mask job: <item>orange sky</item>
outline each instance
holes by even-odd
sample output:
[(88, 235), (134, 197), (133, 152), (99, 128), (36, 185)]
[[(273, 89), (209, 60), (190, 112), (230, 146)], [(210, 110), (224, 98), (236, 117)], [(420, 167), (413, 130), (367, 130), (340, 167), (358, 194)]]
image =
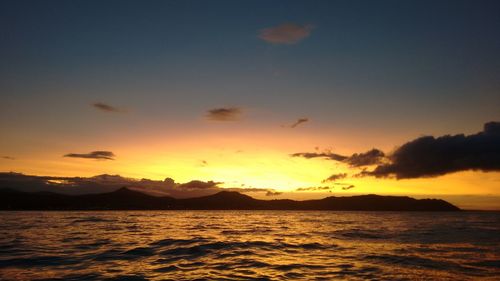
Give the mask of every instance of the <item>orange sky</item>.
[[(307, 198), (330, 195), (320, 192), (298, 193), (296, 189), (324, 185), (323, 180), (333, 174), (348, 173), (340, 182), (355, 186), (347, 191), (336, 185), (334, 195), (371, 193), (445, 197), (470, 208), (500, 209), (499, 123), (486, 130), (483, 125), (500, 119), (500, 55), (498, 9), (492, 1), (450, 6), (447, 2), (433, 3), (432, 8), (417, 1), (400, 5), (388, 5), (374, 1), (361, 6), (350, 2), (319, 1), (289, 2), (285, 5), (263, 1), (235, 2), (160, 1), (144, 5), (122, 5), (118, 14), (113, 3), (101, 3), (98, 9), (91, 3), (56, 3), (26, 5), (17, 2), (7, 3), (0, 21), (0, 34), (7, 34), (0, 50), (0, 171), (53, 176), (92, 176), (102, 174), (118, 174), (126, 177), (160, 179), (170, 177), (179, 182), (198, 180), (223, 182), (224, 187), (270, 188), (284, 192), (281, 197)], [(371, 166), (353, 166), (348, 157), (374, 149), (385, 155)], [(339, 161), (289, 156), (300, 152), (315, 153), (333, 153), (346, 159)], [(88, 157), (95, 151), (117, 156), (112, 160), (96, 160)], [(398, 149), (417, 140), (416, 154), (411, 155), (412, 150)], [(434, 136), (428, 150), (422, 136)], [(408, 176), (412, 162), (418, 174)], [(371, 176), (353, 177), (365, 169)], [(374, 174), (374, 168), (382, 168), (382, 174)], [(398, 160), (393, 156), (399, 151), (403, 156)], [(409, 178), (396, 181), (395, 176)]]
[[(173, 178), (178, 182), (186, 182), (194, 179), (221, 182), (223, 187), (246, 187), (271, 188), (285, 193), (276, 198), (294, 198), (299, 199), (324, 197), (330, 195), (368, 194), (366, 193), (444, 197), (455, 203), (473, 208), (494, 209), (498, 207), (500, 173), (468, 172), (458, 172), (439, 177), (397, 180), (368, 177), (359, 178), (351, 177), (362, 170), (358, 168), (352, 168), (345, 164), (319, 158), (311, 159), (289, 156), (295, 152), (321, 150), (327, 148), (339, 147), (338, 153), (348, 154), (369, 149), (355, 133), (342, 132), (338, 138), (311, 133), (320, 128), (312, 123), (294, 129), (284, 128), (276, 124), (260, 130), (256, 128), (242, 129), (238, 123), (224, 124), (214, 124), (210, 121), (199, 120), (200, 129), (190, 133), (176, 134), (132, 136), (124, 139), (120, 133), (102, 138), (87, 139), (83, 135), (82, 144), (56, 137), (47, 139), (43, 145), (34, 145), (28, 137), (23, 141), (10, 144), (11, 151), (25, 151), (15, 154), (15, 160), (0, 159), (0, 170), (20, 172), (27, 174), (61, 176), (92, 176), (100, 174), (117, 174), (127, 177), (161, 180), (167, 177)], [(97, 160), (62, 157), (66, 152), (75, 150), (92, 151), (97, 147), (113, 147), (113, 151), (117, 156), (115, 160)], [(333, 187), (334, 183), (322, 183), (329, 175), (346, 172), (349, 176), (341, 181), (356, 186), (349, 190), (342, 190), (341, 186), (334, 187), (330, 194), (320, 191), (296, 192), (297, 188), (329, 185)], [(371, 139), (373, 143), (386, 143), (385, 148), (396, 147), (396, 143), (380, 136)], [(467, 202), (465, 195), (483, 196), (486, 200), (478, 202)], [(393, 136), (394, 139), (406, 137)]]

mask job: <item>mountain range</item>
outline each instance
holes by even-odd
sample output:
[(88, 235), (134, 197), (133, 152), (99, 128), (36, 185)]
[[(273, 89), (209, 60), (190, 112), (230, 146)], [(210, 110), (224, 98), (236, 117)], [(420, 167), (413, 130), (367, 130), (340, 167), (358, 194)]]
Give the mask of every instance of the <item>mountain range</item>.
[(443, 200), (437, 199), (416, 199), (404, 196), (393, 196), (365, 195), (345, 197), (337, 197), (333, 196), (315, 200), (296, 201), (287, 199), (261, 200), (233, 191), (222, 191), (212, 195), (193, 198), (181, 199), (165, 196), (159, 197), (146, 194), (123, 187), (115, 191), (107, 193), (78, 195), (67, 195), (49, 192), (24, 192), (6, 188), (0, 189), (0, 210), (338, 210), (361, 211), (459, 211), (459, 208)]

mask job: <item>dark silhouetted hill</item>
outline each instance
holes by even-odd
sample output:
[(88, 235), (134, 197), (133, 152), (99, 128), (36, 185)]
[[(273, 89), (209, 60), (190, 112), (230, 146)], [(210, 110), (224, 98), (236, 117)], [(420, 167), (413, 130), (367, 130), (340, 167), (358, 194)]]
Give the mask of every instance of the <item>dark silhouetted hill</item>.
[(323, 199), (299, 201), (285, 199), (281, 200), (260, 200), (232, 191), (224, 191), (208, 196), (184, 199), (177, 199), (170, 197), (156, 197), (125, 188), (108, 193), (79, 195), (65, 195), (48, 192), (23, 192), (10, 189), (0, 189), (0, 210), (7, 210), (340, 210), (373, 211), (460, 211), (457, 207), (443, 200), (435, 199), (417, 199), (401, 196), (390, 196), (368, 195), (345, 197), (328, 197)]

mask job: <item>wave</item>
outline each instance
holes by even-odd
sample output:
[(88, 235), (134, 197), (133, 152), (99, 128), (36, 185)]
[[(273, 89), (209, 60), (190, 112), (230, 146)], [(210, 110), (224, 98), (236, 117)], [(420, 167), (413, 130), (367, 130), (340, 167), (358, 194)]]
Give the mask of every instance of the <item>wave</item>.
[(500, 214), (481, 213), (472, 215), (461, 213), (440, 217), (433, 213), (415, 215), (411, 214), (346, 212), (219, 212), (214, 215), (210, 212), (87, 212), (67, 214), (62, 212), (32, 213), (2, 213), (0, 219), (0, 280), (250, 280), (283, 280), (302, 279), (333, 280), (337, 279), (360, 280), (494, 280), (500, 271), (500, 247), (498, 235), (500, 231)]
[(75, 220), (71, 221), (71, 224), (84, 223), (99, 223), (112, 222), (115, 220), (106, 219), (101, 217), (91, 216), (90, 217), (86, 217), (74, 219)]

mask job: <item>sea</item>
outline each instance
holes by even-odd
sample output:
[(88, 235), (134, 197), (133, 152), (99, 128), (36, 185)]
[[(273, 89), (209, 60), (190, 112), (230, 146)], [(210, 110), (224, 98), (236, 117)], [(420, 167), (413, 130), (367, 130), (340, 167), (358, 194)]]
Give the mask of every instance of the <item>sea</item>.
[(65, 211), (31, 212), (0, 212), (0, 280), (500, 280), (500, 212), (406, 212), (298, 211)]

